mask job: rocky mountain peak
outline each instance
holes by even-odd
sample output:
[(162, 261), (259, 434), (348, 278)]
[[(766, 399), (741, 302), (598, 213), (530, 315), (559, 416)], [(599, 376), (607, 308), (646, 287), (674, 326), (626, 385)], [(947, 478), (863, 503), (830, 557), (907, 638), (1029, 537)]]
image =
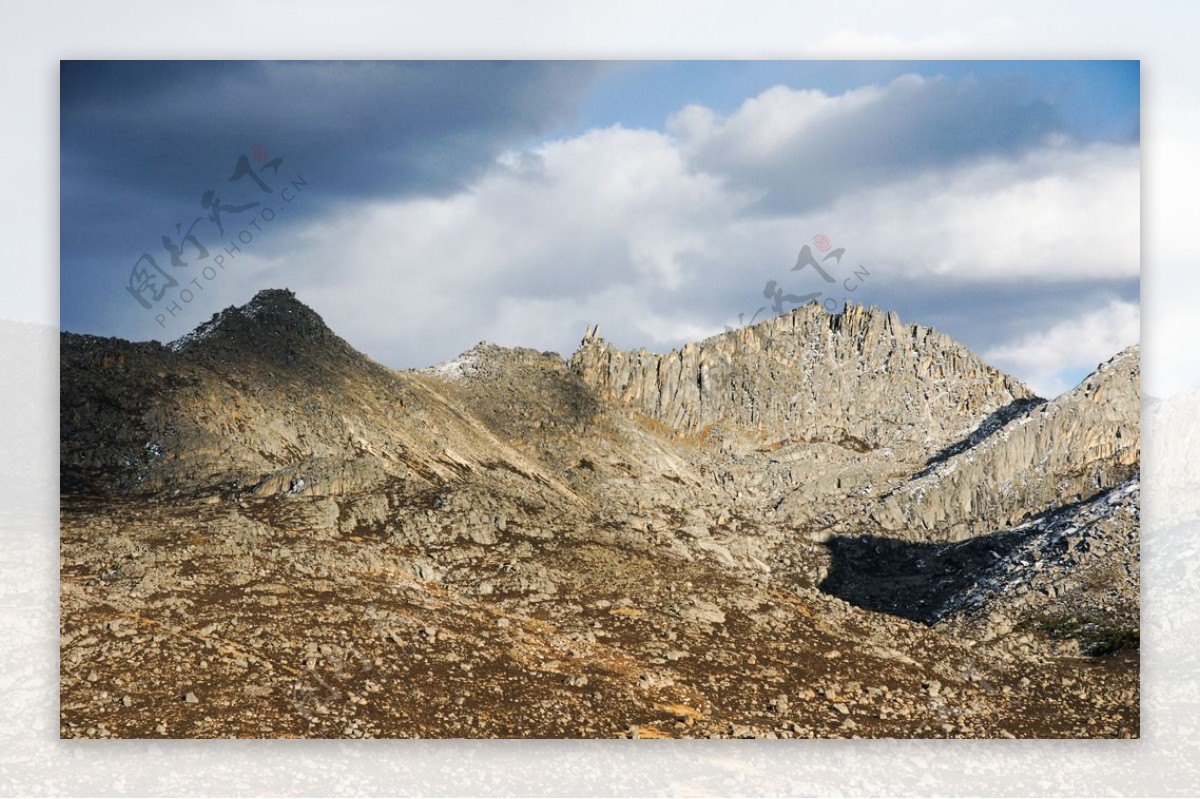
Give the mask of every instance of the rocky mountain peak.
[(1024, 405), (1003, 419), (970, 447), (930, 462), (931, 467), (907, 482), (873, 512), (873, 522), (890, 531), (920, 536), (936, 529), (960, 538), (1000, 524), (1015, 524), (1066, 503), (1083, 502), (1136, 478), (1140, 471), (1141, 447), (1139, 416), (1140, 346), (1132, 345), (1100, 365), (1075, 388), (1048, 402)]
[(424, 373), (454, 379), (473, 377), (486, 370), (490, 362), (506, 352), (505, 348), (499, 346), (483, 340), (453, 358), (425, 368), (418, 371)]
[(893, 446), (919, 450), (941, 447), (974, 428), (982, 419), (1014, 402), (1035, 397), (1022, 382), (987, 365), (957, 341), (921, 325), (904, 325), (896, 313), (848, 303), (840, 313), (830, 314), (815, 302), (757, 324), (718, 335), (665, 354), (620, 351), (598, 336), (597, 330), (590, 327), (571, 363), (578, 374), (601, 395), (677, 429), (692, 432), (717, 423), (753, 431), (772, 440), (854, 440), (871, 449)]
[(206, 354), (227, 356), (236, 353), (252, 355), (259, 359), (291, 361), (302, 355), (310, 356), (322, 352), (346, 355), (354, 350), (331, 331), (320, 316), (296, 297), (295, 293), (287, 289), (264, 289), (243, 306), (231, 306), (217, 313), (191, 332), (167, 345), (175, 353), (200, 355)]

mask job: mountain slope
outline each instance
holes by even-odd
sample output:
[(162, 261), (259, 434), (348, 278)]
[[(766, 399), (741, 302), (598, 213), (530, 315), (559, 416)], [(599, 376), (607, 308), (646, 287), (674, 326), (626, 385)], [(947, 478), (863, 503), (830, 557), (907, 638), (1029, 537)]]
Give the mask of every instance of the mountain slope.
[[(875, 309), (805, 309), (663, 355), (620, 352), (590, 334), (573, 358), (481, 343), (451, 361), (418, 371), (393, 371), (356, 352), (288, 291), (265, 291), (167, 346), (65, 334), (61, 336), (62, 730), (63, 736), (581, 737), (1124, 736), (1137, 735), (1136, 588), (1138, 509), (1135, 348), (1067, 395), (1047, 404), (948, 338)], [(1088, 650), (1097, 618), (1107, 614), (1117, 635), (1100, 650)]]
[(223, 492), (338, 494), (404, 478), (424, 485), (457, 477), (465, 470), (484, 470), (485, 464), (508, 463), (515, 472), (568, 495), (570, 491), (440, 395), (433, 384), (417, 375), (394, 372), (371, 361), (331, 332), (317, 315), (285, 291), (263, 291), (244, 307), (228, 309), (170, 347), (62, 334), (61, 462), (63, 487), (69, 490), (188, 494)]
[(1046, 511), (1091, 498), (1126, 481), (1138, 473), (1140, 467), (1139, 400), (1139, 350), (1136, 344), (1103, 363), (1074, 389), (1052, 401), (1026, 410), (972, 447), (951, 456), (892, 492), (871, 514), (871, 520), (885, 530), (919, 536), (931, 531), (957, 536), (1005, 527)]

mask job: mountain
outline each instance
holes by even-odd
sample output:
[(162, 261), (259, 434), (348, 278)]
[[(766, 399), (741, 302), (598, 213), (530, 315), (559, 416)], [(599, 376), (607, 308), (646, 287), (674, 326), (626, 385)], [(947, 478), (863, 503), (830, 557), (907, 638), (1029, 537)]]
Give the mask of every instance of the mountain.
[(429, 483), (450, 479), (462, 470), (505, 462), (517, 471), (536, 473), (546, 485), (556, 481), (443, 398), (432, 381), (381, 367), (329, 331), (319, 316), (286, 291), (262, 291), (245, 306), (225, 310), (187, 336), (167, 346), (62, 334), (61, 461), (63, 489), (195, 496), (201, 494), (340, 494), (398, 479)]
[(982, 432), (973, 445), (938, 460), (927, 470), (891, 493), (871, 518), (885, 530), (946, 530), (960, 536), (1014, 524), (1067, 504), (1086, 501), (1135, 477), (1140, 471), (1140, 440), (1138, 388), (1140, 381), (1139, 348), (1135, 345), (1112, 357), (1074, 389), (1047, 403), (1036, 405)]
[[(62, 628), (62, 735), (67, 736), (714, 736), (1136, 736), (1139, 465), (1137, 347), (1124, 351), (1069, 393), (1048, 402), (946, 336), (878, 309), (849, 306), (835, 315), (813, 305), (664, 354), (619, 351), (590, 329), (573, 357), (481, 343), (451, 361), (419, 370), (390, 370), (353, 349), (289, 291), (268, 290), (167, 345), (61, 334)], [(1061, 692), (1064, 679), (1087, 686), (1080, 696)]]
[(756, 432), (765, 440), (827, 441), (866, 451), (889, 448), (908, 454), (941, 448), (960, 437), (983, 418), (1021, 400), (1033, 399), (1033, 393), (1017, 380), (990, 367), (949, 337), (918, 325), (903, 325), (895, 313), (847, 304), (842, 314), (830, 315), (815, 301), (781, 316), (662, 355), (621, 352), (593, 335), (587, 338), (570, 363), (601, 396), (679, 430), (695, 431), (713, 423)]

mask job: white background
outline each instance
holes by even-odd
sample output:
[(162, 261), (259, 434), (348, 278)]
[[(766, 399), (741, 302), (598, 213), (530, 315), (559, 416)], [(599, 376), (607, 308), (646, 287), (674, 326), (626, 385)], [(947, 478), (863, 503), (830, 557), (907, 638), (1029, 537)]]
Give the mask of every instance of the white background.
[[(340, 794), (528, 795), (1007, 794), (1167, 795), (1200, 793), (1198, 612), (1196, 468), (1190, 443), (1200, 442), (1200, 396), (1184, 390), (1200, 383), (1200, 328), (1194, 188), (1200, 175), (1200, 71), (1196, 67), (1197, 5), (1160, 3), (1147, 10), (1094, 2), (935, 3), (615, 2), (445, 2), (437, 3), (198, 2), (144, 2), (4, 4), (0, 9), (0, 53), (3, 257), (0, 318), (58, 324), (58, 59), (68, 58), (1141, 58), (1143, 79), (1143, 354), (1146, 386), (1172, 402), (1144, 419), (1144, 499), (1143, 740), (1130, 742), (838, 742), (60, 742), (57, 737), (57, 338), (52, 335), (0, 342), (0, 361), (11, 373), (0, 377), (0, 456), (23, 474), (0, 488), (0, 793), (37, 795)], [(12, 363), (37, 364), (19, 381), (11, 376)]]

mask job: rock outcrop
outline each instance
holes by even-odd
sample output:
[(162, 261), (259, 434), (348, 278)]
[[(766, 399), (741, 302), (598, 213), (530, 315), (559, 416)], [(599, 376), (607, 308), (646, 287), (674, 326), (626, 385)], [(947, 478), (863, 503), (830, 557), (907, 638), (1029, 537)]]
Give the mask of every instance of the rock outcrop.
[(1140, 380), (1139, 349), (1135, 344), (1112, 358), (1070, 391), (1052, 401), (1028, 409), (989, 432), (975, 445), (934, 462), (930, 468), (893, 491), (871, 514), (871, 520), (885, 530), (912, 538), (927, 538), (931, 534), (958, 537), (1005, 528), (1055, 508), (1084, 502), (1133, 478), (1140, 470), (1139, 384)]
[(1035, 397), (1019, 380), (994, 369), (947, 336), (921, 326), (903, 324), (895, 313), (848, 304), (840, 314), (829, 314), (816, 302), (755, 325), (722, 334), (664, 355), (616, 350), (591, 330), (570, 364), (604, 398), (682, 431), (693, 432), (713, 424), (754, 432), (769, 440), (824, 441), (847, 444), (864, 450), (890, 447), (912, 454), (935, 451), (963, 437), (984, 419), (1015, 402)]

